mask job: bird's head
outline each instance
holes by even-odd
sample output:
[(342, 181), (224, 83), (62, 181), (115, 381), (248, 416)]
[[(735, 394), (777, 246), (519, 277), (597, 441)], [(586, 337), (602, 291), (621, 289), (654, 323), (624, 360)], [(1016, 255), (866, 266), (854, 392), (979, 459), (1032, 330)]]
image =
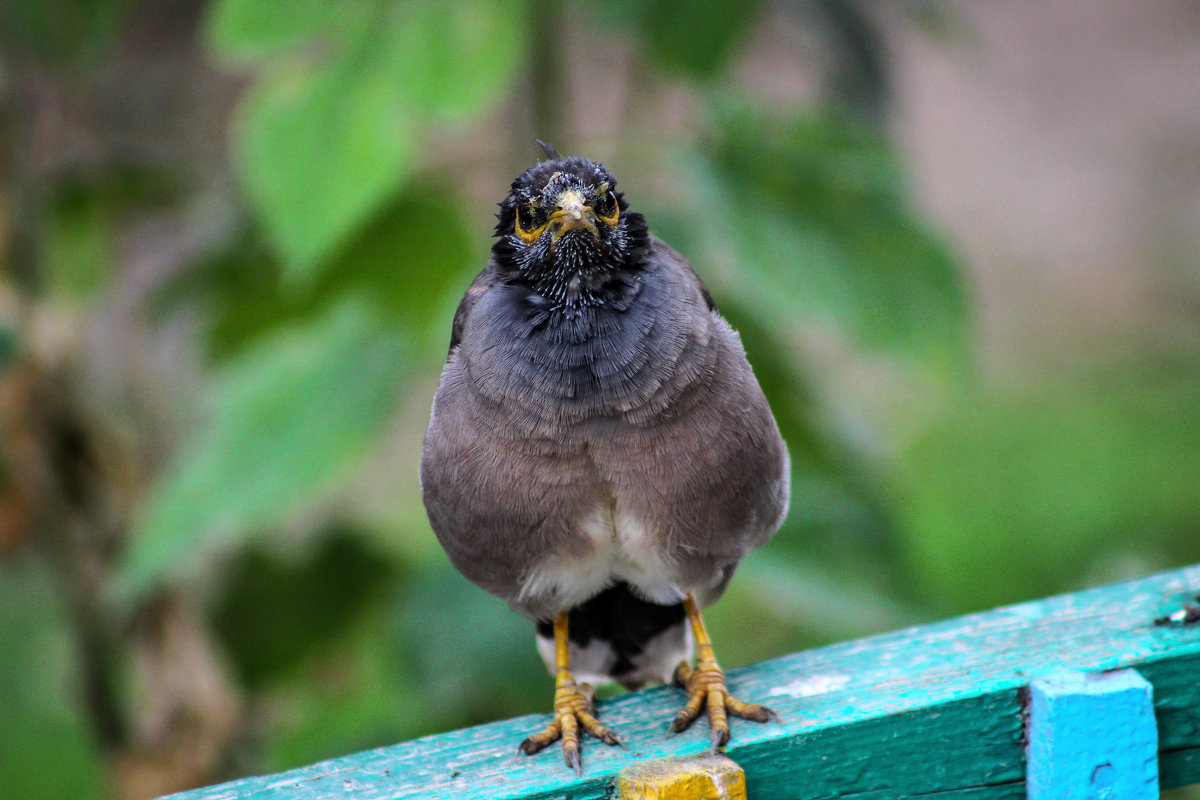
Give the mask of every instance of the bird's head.
[(501, 265), (535, 278), (556, 276), (559, 281), (567, 276), (617, 270), (634, 266), (649, 237), (642, 215), (630, 211), (614, 177), (602, 165), (582, 157), (560, 157), (554, 149), (543, 145), (550, 159), (533, 165), (514, 181), (508, 195), (500, 204), (493, 251)]

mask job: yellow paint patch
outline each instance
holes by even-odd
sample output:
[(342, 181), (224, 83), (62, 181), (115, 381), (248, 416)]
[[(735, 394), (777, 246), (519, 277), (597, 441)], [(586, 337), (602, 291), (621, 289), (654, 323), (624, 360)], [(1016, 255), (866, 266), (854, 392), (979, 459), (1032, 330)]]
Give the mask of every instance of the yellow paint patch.
[(623, 770), (617, 777), (617, 797), (621, 800), (747, 800), (744, 771), (731, 759), (717, 754), (685, 759), (664, 759), (642, 763)]

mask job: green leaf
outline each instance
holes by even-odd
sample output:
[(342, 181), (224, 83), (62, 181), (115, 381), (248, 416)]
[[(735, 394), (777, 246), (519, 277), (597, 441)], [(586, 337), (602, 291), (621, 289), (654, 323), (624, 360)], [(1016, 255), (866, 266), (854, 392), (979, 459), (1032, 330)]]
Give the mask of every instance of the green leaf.
[(375, 51), (363, 44), (356, 55), (328, 69), (289, 74), (277, 73), (259, 83), (243, 106), (236, 146), (239, 169), (247, 189), (265, 223), (268, 232), (282, 253), (289, 279), (310, 278), (327, 255), (341, 245), (401, 184), (411, 170), (419, 121)]
[(466, 115), (501, 99), (512, 80), (525, 44), (525, 2), (496, 3), (491, 0), (459, 0), (453, 3), (426, 1), (396, 5), (390, 24), (392, 38), (388, 46), (396, 57), (393, 69), (397, 85), (403, 88), (411, 100), (425, 111), (454, 116)]
[(318, 652), (359, 619), (394, 572), (390, 564), (369, 549), (348, 530), (324, 531), (319, 547), (299, 560), (274, 553), (275, 548), (250, 548), (224, 571), (226, 589), (213, 613), (214, 628), (245, 684), (253, 690), (260, 690), (264, 684), (285, 675), (306, 657)]
[(321, 35), (336, 33), (347, 26), (347, 18), (359, 17), (372, 9), (374, 2), (355, 0), (339, 0), (335, 4), (324, 0), (292, 0), (286, 3), (263, 2), (259, 0), (219, 0), (210, 7), (205, 21), (207, 40), (220, 56), (233, 60), (244, 61), (261, 60)]
[(759, 3), (754, 0), (702, 0), (696, 3), (685, 0), (619, 0), (596, 10), (603, 17), (632, 24), (645, 39), (651, 57), (668, 69), (684, 73), (702, 80), (711, 79), (725, 64), (758, 15)]
[(78, 649), (73, 646), (70, 620), (50, 571), (30, 557), (0, 559), (0, 742), (0, 798), (100, 798), (104, 796), (105, 776), (102, 754), (93, 737), (78, 690), (82, 682)]
[[(204, 307), (204, 315), (208, 320), (206, 335), (207, 354), (212, 361), (219, 362), (238, 355), (284, 326), (298, 324), (313, 314), (302, 312), (295, 293), (286, 291), (282, 281), (282, 269), (278, 255), (263, 240), (257, 230), (241, 230), (215, 252), (209, 254), (165, 284), (152, 299), (151, 314), (157, 322), (191, 303)], [(326, 311), (331, 305), (344, 298), (339, 296), (311, 303), (315, 311)]]
[(400, 189), (412, 171), (419, 136), (436, 116), (462, 117), (500, 99), (515, 72), (524, 41), (520, 4), (495, 4), (478, 0), (447, 4), (427, 0), (401, 4), (378, 3), (363, 23), (345, 27), (325, 57), (274, 61), (243, 105), (235, 145), (243, 182), (272, 239), (284, 257), (285, 279), (292, 284), (310, 279)]
[(865, 128), (838, 120), (799, 120), (789, 124), (738, 112), (723, 116), (709, 150), (695, 161), (698, 190), (690, 193), (699, 239), (693, 251), (734, 259), (740, 274), (734, 282), (748, 301), (790, 325), (798, 310), (814, 319), (836, 323), (866, 346), (902, 348), (931, 358), (958, 361), (963, 353), (966, 301), (955, 261), (909, 207), (896, 159), (884, 140)]
[[(422, 348), (443, 356), (438, 346), (448, 342), (449, 322), (443, 300), (457, 298), (486, 261), (468, 239), (469, 226), (463, 217), (460, 203), (454, 202), (452, 192), (422, 183), (399, 196), (336, 257), (315, 288), (317, 296), (360, 290), (383, 312), (403, 322), (408, 330), (422, 337)], [(480, 228), (480, 236), (487, 236), (488, 228)]]
[(468, 240), (470, 227), (464, 219), (460, 204), (448, 188), (420, 180), (409, 186), (330, 260), (330, 265), (307, 287), (284, 286), (279, 260), (254, 232), (245, 231), (169, 283), (154, 299), (154, 314), (160, 318), (188, 302), (200, 302), (211, 321), (208, 331), (209, 354), (218, 360), (234, 356), (280, 327), (317, 316), (352, 293), (372, 304), (372, 310), (403, 323), (411, 334), (422, 337), (420, 349), (437, 358), (449, 332), (446, 305), (456, 299), (487, 257), (481, 252), (487, 227), (480, 226), (478, 248)]
[(152, 493), (136, 520), (132, 545), (118, 583), (117, 597), (126, 598), (172, 577), (177, 567), (214, 542), (243, 539), (257, 529), (279, 523), (322, 492), (338, 485), (373, 444), (374, 437), (396, 403), (398, 380), (406, 368), (406, 344), (395, 328), (379, 325), (360, 303), (346, 301), (305, 326), (284, 330), (231, 362), (217, 382), (212, 423), (184, 451)]
[(687, 73), (699, 79), (709, 79), (723, 67), (738, 41), (742, 38), (757, 14), (758, 3), (753, 0), (707, 0), (698, 4), (684, 0), (656, 0), (644, 5), (643, 26), (655, 59), (668, 68)]

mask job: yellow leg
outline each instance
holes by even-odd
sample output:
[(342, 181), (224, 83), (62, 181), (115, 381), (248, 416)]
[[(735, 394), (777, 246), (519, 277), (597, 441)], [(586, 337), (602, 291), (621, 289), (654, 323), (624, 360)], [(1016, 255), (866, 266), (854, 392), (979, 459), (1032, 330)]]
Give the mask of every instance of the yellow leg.
[(617, 745), (621, 743), (616, 735), (596, 719), (594, 707), (586, 687), (577, 686), (569, 667), (568, 646), (568, 616), (565, 612), (556, 617), (554, 625), (556, 664), (556, 685), (554, 705), (554, 718), (547, 727), (525, 739), (518, 750), (528, 755), (536, 753), (561, 737), (564, 760), (578, 775), (582, 775), (579, 726), (608, 745)]
[(693, 633), (696, 649), (696, 665), (694, 670), (687, 661), (681, 662), (675, 672), (675, 681), (684, 688), (688, 695), (688, 700), (672, 721), (670, 729), (676, 732), (684, 730), (698, 717), (702, 708), (706, 706), (712, 730), (712, 749), (714, 753), (728, 742), (730, 735), (728, 715), (764, 723), (776, 715), (765, 706), (745, 703), (733, 697), (726, 688), (723, 671), (716, 661), (712, 645), (693, 595), (689, 593), (683, 602)]

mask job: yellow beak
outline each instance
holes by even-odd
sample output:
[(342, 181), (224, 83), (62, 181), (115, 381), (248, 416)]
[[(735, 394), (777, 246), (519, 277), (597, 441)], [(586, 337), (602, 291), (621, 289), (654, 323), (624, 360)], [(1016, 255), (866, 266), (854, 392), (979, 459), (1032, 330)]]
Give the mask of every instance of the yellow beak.
[(549, 228), (552, 238), (552, 242), (556, 242), (562, 235), (572, 230), (582, 228), (591, 232), (595, 236), (599, 236), (595, 223), (595, 215), (591, 208), (585, 204), (581, 196), (575, 190), (566, 190), (560, 196), (555, 210), (549, 217)]

